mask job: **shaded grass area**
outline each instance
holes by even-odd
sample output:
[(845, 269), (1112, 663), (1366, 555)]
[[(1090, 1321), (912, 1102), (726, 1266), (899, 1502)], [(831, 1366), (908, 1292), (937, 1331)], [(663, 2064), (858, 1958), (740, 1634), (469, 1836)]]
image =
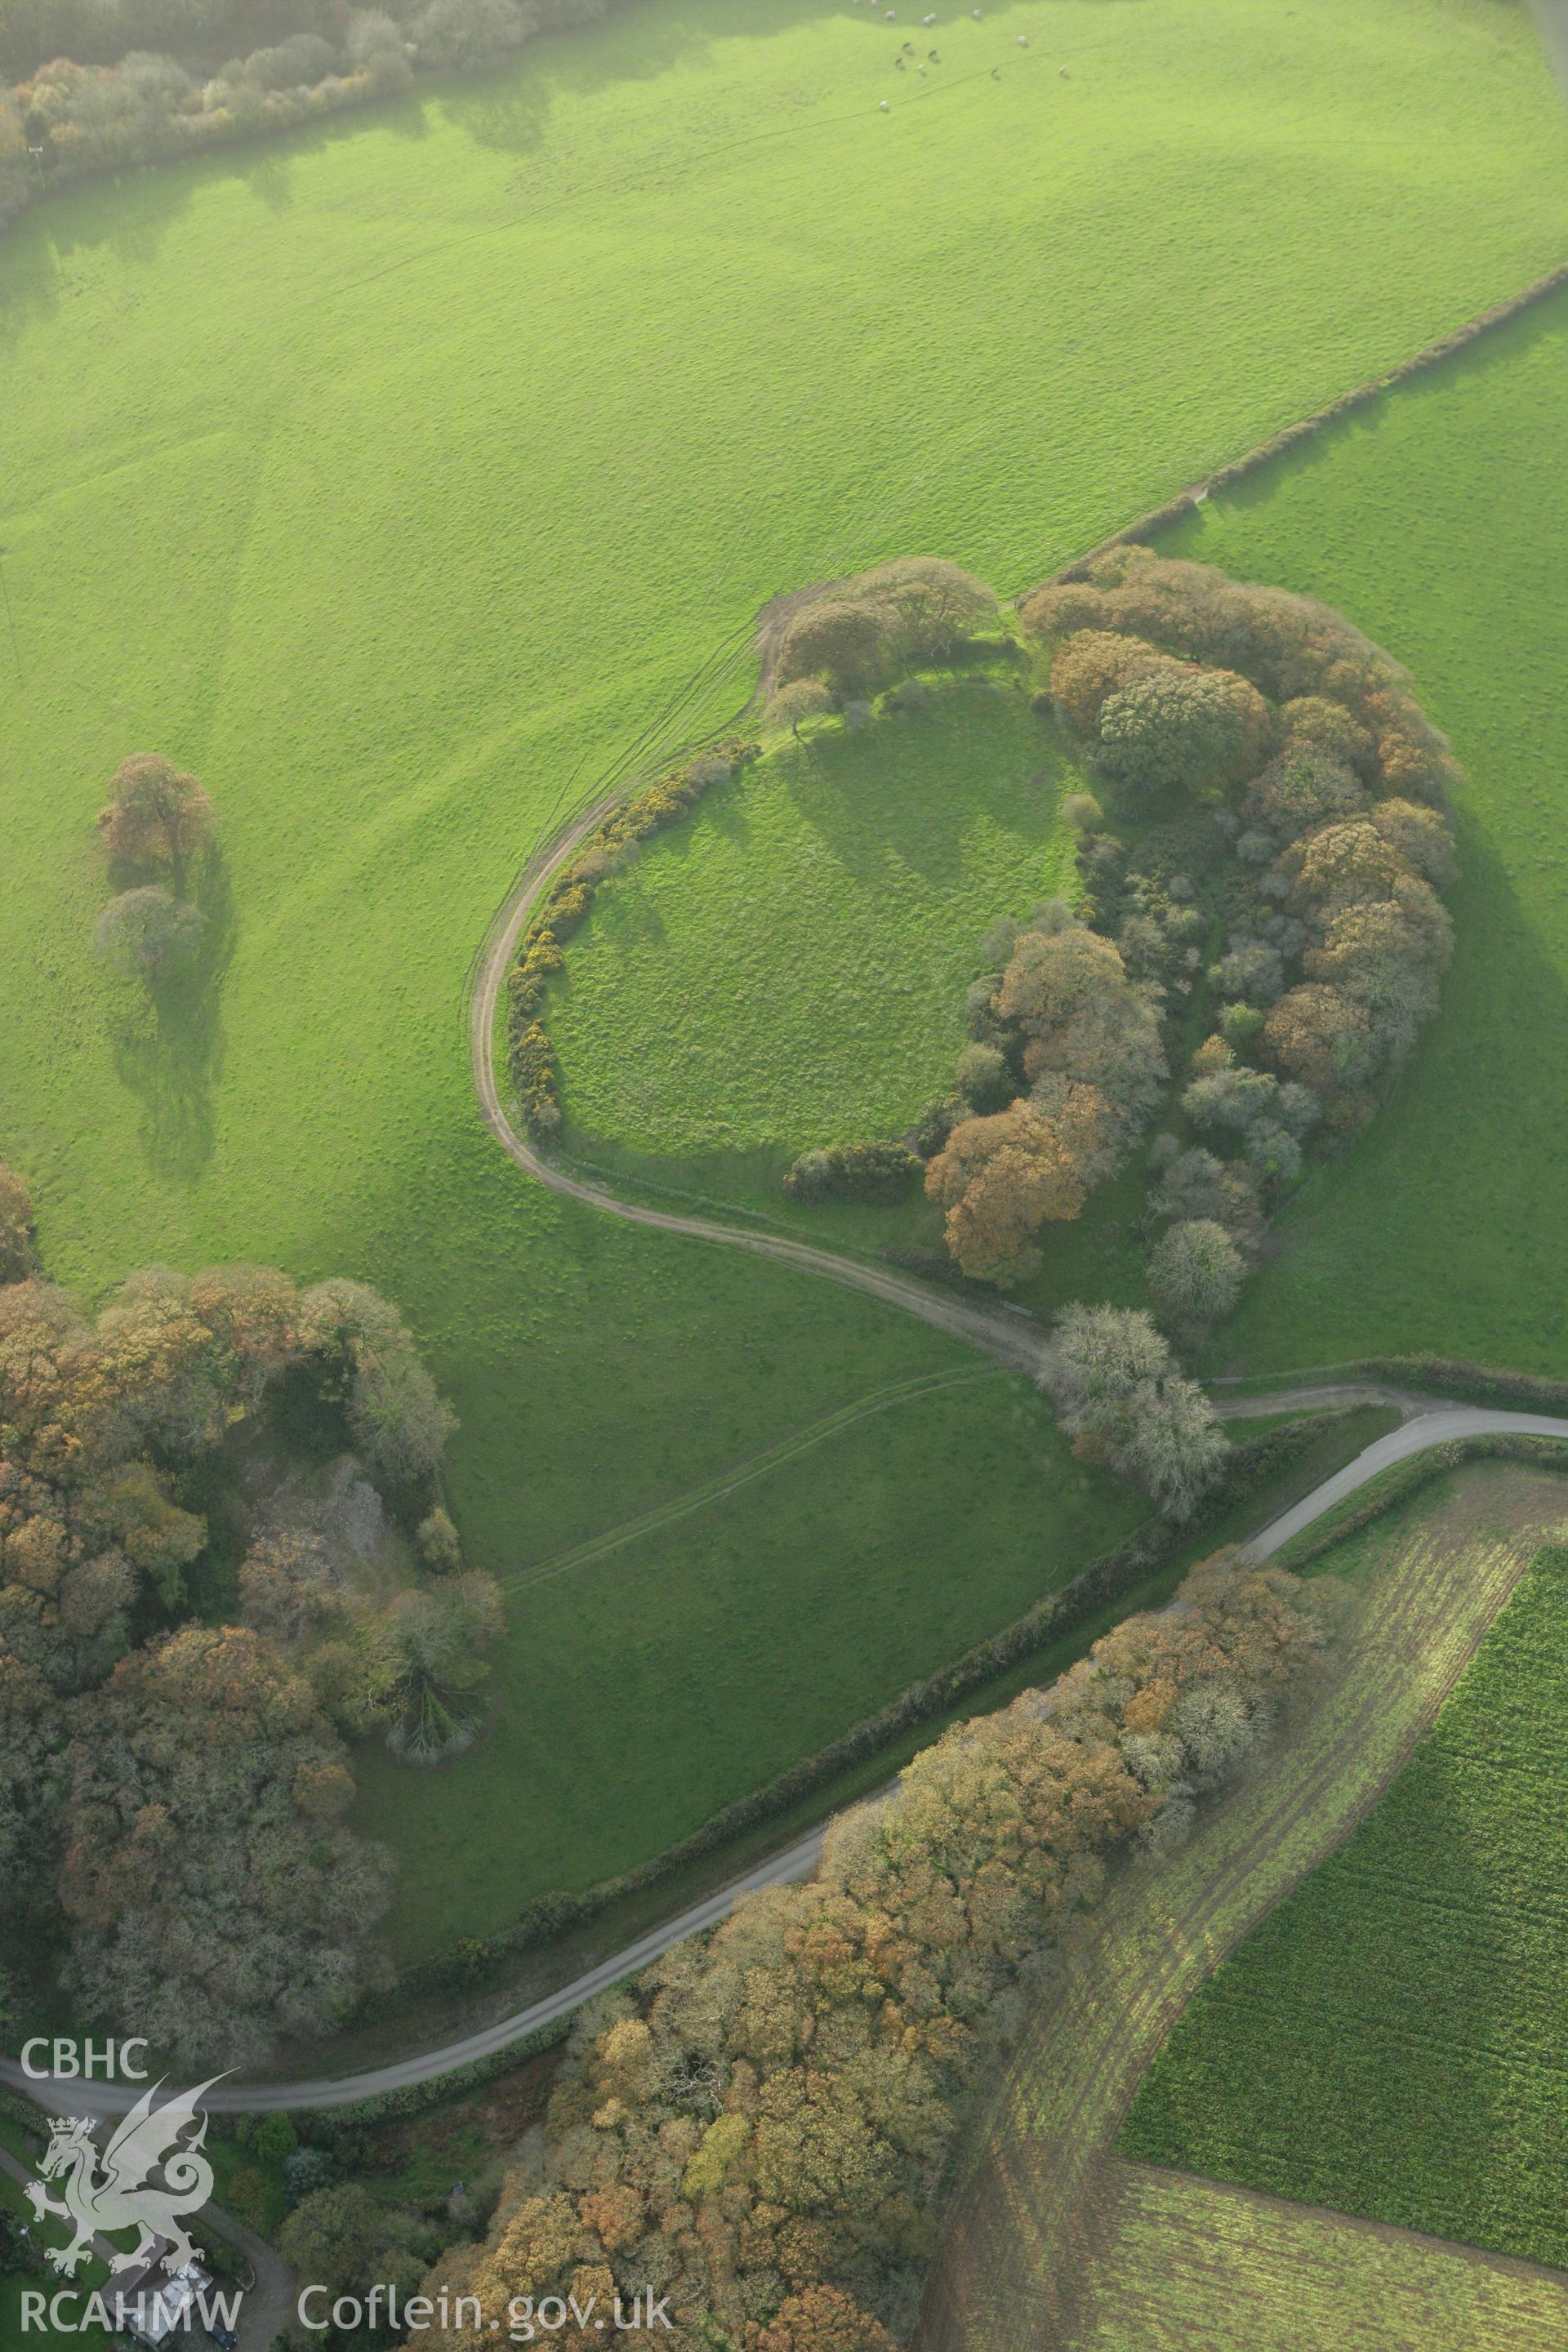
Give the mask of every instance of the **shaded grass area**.
[[(1540, 1554), (1442, 1712), (1384, 1800), (1350, 1839), (1258, 1927), (1198, 1994), (1152, 2069), (1122, 2135), (1127, 2153), (1536, 2261), (1568, 2267), (1563, 2188), (1568, 2173), (1568, 1774), (1561, 1732), (1568, 1713), (1568, 1551), (1552, 1545)], [(1352, 1570), (1376, 1531), (1367, 1530), (1350, 1548)], [(1417, 1517), (1434, 1517), (1445, 1498), (1424, 1496)]]
[[(41, 2343), (66, 2341), (85, 2347), (87, 2352), (111, 2352), (117, 2339), (95, 2322), (73, 2326), (68, 2336), (29, 2315), (30, 2325), (23, 2326), (23, 2294), (51, 2298), (62, 2290), (76, 2299), (61, 2305), (61, 2316), (79, 2323), (91, 2292), (102, 2289), (109, 2274), (104, 2264), (90, 2255), (73, 2283), (47, 2266), (41, 2248), (66, 2242), (67, 2231), (63, 2223), (41, 2230), (20, 2187), (5, 2175), (0, 2173), (0, 2210), (31, 2229), (33, 2244), (39, 2249), (36, 2267), (29, 2265), (24, 2273), (0, 2274), (0, 2352), (34, 2352)], [(0, 2138), (7, 2148), (31, 2165), (38, 2151), (22, 2132), (8, 2125), (0, 2127)]]
[[(268, 146), (86, 187), (39, 207), (0, 244), (0, 331), (6, 376), (0, 530), (16, 639), (0, 638), (10, 954), (26, 981), (0, 1034), (1, 1148), (34, 1184), (51, 1271), (100, 1294), (132, 1265), (250, 1258), (376, 1281), (405, 1309), (460, 1412), (452, 1497), (472, 1559), (502, 1573), (644, 1509), (832, 1404), (961, 1358), (955, 1346), (881, 1309), (756, 1264), (619, 1228), (526, 1185), (477, 1126), (462, 1045), (460, 974), (522, 852), (654, 719), (699, 734), (745, 699), (751, 619), (774, 591), (927, 548), (1016, 589), (1180, 484), (1540, 274), (1568, 229), (1567, 135), (1523, 14), (1480, 0), (1324, 0), (1310, 16), (1253, 0), (1034, 0), (942, 26), (942, 86), (903, 90), (885, 29), (805, 0), (655, 0), (574, 40), (541, 43), (510, 69)], [(465, 1779), (369, 1790), (366, 1810), (418, 1859), (442, 1843), (484, 1904), (512, 1869), (549, 1881), (591, 1816), (596, 1868), (645, 1853), (665, 1826), (600, 1769), (588, 1722), (562, 1738), (560, 1688), (611, 1720), (645, 1668), (644, 1625), (520, 1626), (500, 1664), (520, 1748), (571, 1747), (577, 1774), (517, 1778), (500, 1850)], [(129, 750), (156, 746), (201, 773), (222, 814), (226, 898), (220, 993), (148, 1024), (86, 952), (105, 886), (89, 842), (106, 777)], [(748, 1592), (707, 1623), (716, 1680), (747, 1691)], [(739, 1723), (715, 1741), (668, 1811), (751, 1758)]]
[(999, 1372), (893, 1402), (692, 1514), (573, 1564), (540, 1563), (509, 1590), (509, 1637), (497, 1675), (508, 1696), (480, 1744), (437, 1777), (412, 1776), (376, 1751), (361, 1763), (362, 1825), (395, 1838), (408, 1863), (392, 1932), (404, 1957), (507, 1925), (531, 1897), (558, 1886), (582, 1886), (623, 1866), (632, 1822), (639, 1853), (674, 1843), (736, 1795), (768, 1780), (1059, 1587), (1145, 1516), (1147, 1505), (1122, 1483), (1076, 1464), (1042, 1397), (1024, 1378)]
[[(883, 1788), (891, 1775), (953, 1725), (1005, 1706), (1024, 1689), (1047, 1685), (1089, 1650), (1095, 1641), (1132, 1611), (1163, 1605), (1193, 1562), (1229, 1542), (1241, 1541), (1381, 1436), (1398, 1418), (1387, 1408), (1363, 1407), (1326, 1419), (1296, 1460), (1180, 1546), (1168, 1563), (1115, 1601), (970, 1692), (957, 1704), (896, 1734), (878, 1750), (725, 1845), (610, 1906), (586, 1927), (563, 1938), (549, 1955), (548, 1984), (563, 1982), (637, 1938), (655, 1921), (668, 1917), (785, 1846), (821, 1819)], [(468, 2013), (462, 2004), (437, 1995), (421, 1999), (416, 2009), (418, 2038), (434, 2042), (456, 2034)], [(343, 2064), (368, 2065), (384, 2045), (374, 2027), (340, 2053)], [(531, 1965), (517, 1986), (518, 2002), (546, 1988), (545, 1974)], [(1275, 1423), (1249, 1424), (1254, 1436)], [(410, 2032), (406, 2020), (398, 2030), (405, 2044)], [(425, 1933), (419, 1949), (439, 1940)]]
[(1055, 730), (1030, 711), (1023, 669), (941, 683), (924, 709), (887, 714), (860, 733), (832, 723), (775, 746), (761, 762), (706, 796), (689, 822), (657, 838), (636, 866), (602, 886), (589, 926), (570, 944), (564, 978), (552, 989), (548, 1021), (563, 1067), (568, 1150), (606, 1140), (670, 1156), (755, 1150), (775, 1168), (808, 1147), (902, 1131), (932, 1097), (949, 1091), (964, 1032), (963, 991), (982, 964), (980, 937), (1000, 913), (1017, 915), (1073, 884), (1073, 837), (1055, 818), (1058, 797), (1079, 781), (1062, 758)]
[(1559, 294), (1462, 355), (1413, 382), (1204, 509), (1161, 547), (1322, 597), (1344, 612), (1412, 670), (1428, 714), (1449, 732), (1471, 781), (1458, 807), (1460, 879), (1450, 898), (1458, 940), (1439, 1018), (1419, 1045), (1395, 1096), (1351, 1152), (1313, 1177), (1282, 1216), (1283, 1256), (1257, 1277), (1210, 1351), (1215, 1366), (1266, 1370), (1383, 1353), (1429, 1351), (1542, 1373), (1560, 1370), (1565, 1333), (1562, 1252), (1568, 1133), (1568, 857), (1561, 820), (1561, 781), (1568, 763), (1568, 709), (1560, 688), (1568, 591), (1558, 552), (1568, 535), (1568, 476), (1556, 459), (1568, 411), (1568, 294)]

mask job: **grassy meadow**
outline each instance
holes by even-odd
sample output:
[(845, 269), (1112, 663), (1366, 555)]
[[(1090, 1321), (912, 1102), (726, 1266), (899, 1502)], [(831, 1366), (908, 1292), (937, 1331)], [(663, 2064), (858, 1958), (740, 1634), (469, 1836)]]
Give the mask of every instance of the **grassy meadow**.
[(1568, 2090), (1568, 1778), (1561, 1731), (1568, 1713), (1568, 1550), (1542, 1550), (1438, 1717), (1373, 1813), (1254, 1932), (1198, 1993), (1152, 2069), (1122, 2137), (1127, 2153), (1560, 2267), (1567, 2267)]
[(1561, 688), (1568, 596), (1560, 551), (1568, 540), (1568, 476), (1558, 459), (1568, 427), (1568, 294), (1560, 294), (1456, 359), (1417, 378), (1201, 511), (1161, 547), (1320, 596), (1346, 614), (1411, 670), (1426, 709), (1451, 736), (1470, 780), (1458, 807), (1460, 879), (1448, 897), (1458, 940), (1439, 1018), (1425, 1034), (1394, 1097), (1349, 1154), (1308, 1182), (1279, 1223), (1284, 1253), (1253, 1282), (1211, 1350), (1216, 1365), (1259, 1370), (1335, 1362), (1363, 1354), (1430, 1350), (1545, 1374), (1562, 1371), (1565, 1341), (1562, 1232), (1568, 1207), (1568, 841), (1563, 825), (1563, 779), (1568, 772), (1568, 707)]
[(784, 1162), (807, 1147), (899, 1132), (951, 1084), (954, 1060), (965, 1041), (963, 991), (983, 962), (978, 941), (992, 921), (1073, 884), (1073, 836), (1055, 818), (1058, 799), (1081, 782), (1028, 704), (1023, 674), (945, 682), (921, 710), (887, 713), (860, 735), (834, 722), (783, 742), (703, 800), (689, 821), (655, 838), (636, 866), (605, 883), (551, 994), (547, 1021), (562, 1064), (569, 1145), (580, 1135), (670, 1155), (751, 1150)]
[[(1037, 0), (942, 18), (928, 80), (893, 72), (891, 28), (817, 0), (653, 0), (587, 35), (538, 44), (512, 68), (275, 143), (84, 187), (40, 205), (0, 243), (0, 547), (12, 625), (0, 634), (0, 782), (8, 815), (7, 950), (20, 982), (0, 1034), (0, 1150), (33, 1184), (50, 1270), (97, 1295), (136, 1264), (247, 1257), (374, 1280), (402, 1303), (460, 1413), (452, 1498), (474, 1560), (505, 1576), (663, 1502), (843, 1402), (964, 1360), (955, 1346), (882, 1308), (756, 1263), (618, 1226), (529, 1186), (475, 1118), (459, 1013), (464, 969), (529, 845), (651, 730), (673, 747), (745, 700), (751, 620), (770, 594), (907, 551), (941, 552), (1015, 590), (1178, 485), (1514, 289), (1561, 258), (1568, 226), (1568, 131), (1523, 10), (1490, 0), (1323, 0), (1309, 13), (1258, 0)], [(875, 1702), (878, 1660), (982, 1634), (1006, 1614), (1030, 1546), (1040, 1582), (1064, 1568), (1070, 1496), (1018, 1486), (999, 1581), (969, 1563), (973, 1491), (951, 1481), (928, 1540), (959, 1577), (889, 1637), (900, 1560), (854, 1536), (880, 1518), (886, 1457), (865, 1433), (835, 1454), (837, 1512), (824, 1524), (814, 1478), (779, 1487), (777, 1553), (727, 1564), (702, 1677), (724, 1707), (636, 1702), (659, 1733), (606, 1736), (688, 1603), (645, 1580), (623, 1611), (521, 1604), (497, 1675), (507, 1706), (464, 1772), (421, 1783), (370, 1768), (364, 1814), (414, 1855), (450, 1854), (433, 1934), (511, 1911), (538, 1884), (630, 1862), (760, 1773), (759, 1719), (779, 1761)], [(211, 994), (152, 1028), (92, 964), (86, 942), (105, 890), (89, 824), (120, 758), (161, 748), (200, 773), (222, 814), (226, 897)], [(861, 1611), (860, 1671), (842, 1667), (843, 1617), (793, 1613), (791, 1659), (809, 1706), (773, 1701), (755, 1634), (807, 1531)], [(1494, 501), (1465, 476), (1484, 559)]]
[[(1122, 1482), (1077, 1465), (1044, 1400), (1027, 1381), (997, 1370), (935, 1392), (908, 1396), (804, 1449), (735, 1492), (583, 1560), (542, 1559), (505, 1579), (510, 1630), (507, 1668), (520, 1682), (505, 1724), (438, 1775), (411, 1774), (377, 1749), (360, 1767), (364, 1827), (395, 1842), (405, 1861), (394, 1925), (399, 1948), (413, 1953), (448, 1942), (458, 1906), (467, 1932), (501, 1928), (532, 1895), (621, 1867), (631, 1819), (646, 1852), (670, 1844), (739, 1792), (763, 1782), (1023, 1611), (1147, 1516), (1147, 1503)], [(475, 1853), (507, 1855), (505, 1871), (475, 1872)]]

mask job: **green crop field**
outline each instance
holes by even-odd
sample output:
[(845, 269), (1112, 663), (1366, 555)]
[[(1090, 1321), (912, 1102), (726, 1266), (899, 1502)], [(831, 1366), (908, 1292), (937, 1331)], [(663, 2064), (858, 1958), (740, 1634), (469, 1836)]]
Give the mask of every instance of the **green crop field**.
[[(248, 1257), (374, 1280), (404, 1306), (460, 1412), (452, 1496), (473, 1559), (504, 1575), (660, 1503), (844, 1401), (963, 1360), (957, 1347), (866, 1301), (603, 1220), (531, 1188), (476, 1122), (459, 1015), (463, 973), (520, 856), (652, 728), (669, 743), (720, 722), (750, 691), (747, 632), (767, 596), (906, 551), (943, 553), (1016, 590), (1151, 501), (1531, 279), (1568, 244), (1568, 132), (1524, 9), (1489, 0), (1321, 0), (1309, 13), (1265, 0), (1039, 0), (941, 19), (942, 68), (910, 89), (888, 27), (809, 0), (653, 0), (584, 36), (540, 44), (512, 68), (278, 142), (85, 187), (39, 205), (0, 243), (0, 538), (11, 618), (0, 637), (9, 955), (19, 986), (0, 1034), (1, 1150), (34, 1186), (50, 1270), (98, 1294), (135, 1264)], [(89, 959), (86, 941), (104, 891), (89, 824), (119, 758), (154, 746), (198, 771), (221, 811), (231, 915), (216, 1003), (147, 1034)], [(679, 1725), (686, 1800), (606, 1807), (593, 1723), (580, 1726), (577, 1783), (542, 1778), (510, 1817), (542, 1874), (637, 1859), (691, 1800), (731, 1791), (739, 1719), (757, 1706), (750, 1580), (742, 1578), (710, 1637), (738, 1720)], [(556, 1749), (564, 1683), (620, 1706), (660, 1603), (626, 1617), (560, 1615), (502, 1662), (518, 1738)], [(367, 1802), (397, 1838), (468, 1797), (457, 1776)], [(492, 1906), (493, 1860), (468, 1834), (446, 1930)], [(796, 1677), (832, 1683), (839, 1628), (793, 1619)], [(846, 1450), (839, 1524), (854, 1529), (877, 1456)], [(993, 1622), (998, 1594), (976, 1589), (970, 1634)], [(1018, 1547), (1059, 1509), (1042, 1487)], [(944, 1550), (962, 1556), (966, 1502), (957, 1497)]]
[(1430, 1730), (1380, 1804), (1346, 1843), (1270, 1915), (1196, 1995), (1149, 2074), (1122, 2136), (1127, 2153), (1561, 2267), (1568, 2266), (1568, 1772), (1562, 1731), (1568, 1716), (1568, 1551), (1542, 1550)]
[(1215, 1360), (1258, 1370), (1332, 1362), (1368, 1353), (1430, 1350), (1523, 1370), (1557, 1373), (1563, 1365), (1561, 1231), (1568, 1202), (1568, 851), (1560, 808), (1568, 743), (1561, 651), (1568, 608), (1561, 551), (1568, 537), (1568, 476), (1557, 459), (1568, 430), (1568, 295), (1559, 294), (1459, 357), (1415, 380), (1220, 499), (1161, 545), (1325, 598), (1407, 666), (1428, 713), (1451, 734), (1470, 779), (1458, 813), (1461, 879), (1449, 898), (1458, 937), (1440, 1018), (1424, 1038), (1394, 1100), (1348, 1155), (1305, 1187), (1280, 1223), (1286, 1253), (1249, 1286), (1237, 1315), (1215, 1341)]
[(551, 996), (548, 1021), (561, 1061), (570, 1133), (668, 1154), (755, 1149), (785, 1161), (808, 1146), (899, 1132), (952, 1083), (952, 1064), (964, 1041), (963, 990), (981, 964), (979, 937), (999, 913), (1016, 913), (1073, 883), (1071, 834), (1054, 821), (1058, 798), (1081, 784), (1013, 678), (973, 677), (940, 687), (923, 710), (885, 716), (861, 735), (835, 723), (782, 746), (704, 800), (689, 822), (656, 838), (637, 866), (606, 883)]

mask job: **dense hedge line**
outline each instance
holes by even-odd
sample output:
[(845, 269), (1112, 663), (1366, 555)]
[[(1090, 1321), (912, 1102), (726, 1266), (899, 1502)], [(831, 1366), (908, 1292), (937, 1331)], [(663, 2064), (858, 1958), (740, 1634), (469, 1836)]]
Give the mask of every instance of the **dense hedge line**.
[(1247, 1384), (1260, 1394), (1274, 1387), (1290, 1391), (1311, 1381), (1381, 1381), (1409, 1390), (1447, 1394), (1463, 1401), (1568, 1413), (1568, 1381), (1509, 1371), (1466, 1360), (1427, 1355), (1366, 1357), (1331, 1365), (1293, 1370)]
[(393, 0), (357, 8), (338, 0), (0, 0), (0, 228), (52, 187), (103, 172), (168, 160), (283, 130), (407, 89), (416, 70), (476, 72), (500, 62), (542, 33), (592, 24), (628, 0)]
[[(492, 1937), (465, 1939), (403, 1969), (395, 1990), (399, 1997), (489, 1983), (512, 1956), (544, 1946), (600, 1916), (616, 1903), (648, 1889), (788, 1810), (847, 1770), (886, 1748), (900, 1733), (942, 1714), (1131, 1591), (1192, 1541), (1194, 1530), (1152, 1518), (1095, 1560), (1080, 1575), (932, 1676), (910, 1685), (876, 1714), (853, 1726), (830, 1744), (724, 1808), (679, 1843), (625, 1873), (580, 1890), (549, 1894), (530, 1904), (511, 1927)], [(1208, 1524), (1288, 1469), (1322, 1433), (1351, 1417), (1349, 1408), (1256, 1436), (1232, 1449), (1224, 1482), (1204, 1513)]]
[(600, 882), (637, 853), (637, 847), (656, 831), (684, 819), (708, 789), (758, 756), (759, 744), (733, 735), (700, 754), (625, 803), (587, 835), (569, 862), (556, 874), (522, 934), (516, 959), (507, 975), (509, 1068), (531, 1133), (539, 1140), (554, 1136), (561, 1125), (558, 1066), (549, 1035), (540, 1017), (552, 977), (565, 967), (562, 945), (585, 921)]
[(1415, 353), (1386, 373), (1357, 385), (1308, 417), (1287, 427), (1195, 485), (1139, 518), (1050, 576), (1047, 585), (1072, 582), (1087, 577), (1088, 567), (1099, 557), (1118, 547), (1152, 543), (1163, 532), (1193, 513), (1204, 499), (1235, 486), (1291, 449), (1412, 377), (1431, 369), (1568, 284), (1567, 262)]

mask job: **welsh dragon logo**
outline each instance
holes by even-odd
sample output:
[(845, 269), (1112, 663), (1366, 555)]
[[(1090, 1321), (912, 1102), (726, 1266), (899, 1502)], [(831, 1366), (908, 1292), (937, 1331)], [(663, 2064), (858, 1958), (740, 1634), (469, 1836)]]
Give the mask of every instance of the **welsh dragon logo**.
[[(47, 2250), (47, 2259), (56, 2271), (73, 2276), (90, 2252), (93, 2236), (135, 2227), (142, 2234), (129, 2263), (145, 2265), (162, 2242), (170, 2242), (162, 2266), (174, 2273), (202, 2255), (184, 2228), (184, 2217), (200, 2210), (211, 2194), (215, 2175), (202, 2150), (208, 2125), (200, 2103), (218, 2076), (193, 2090), (178, 2092), (157, 2109), (151, 2105), (160, 2084), (144, 2093), (100, 2150), (93, 2140), (94, 2119), (86, 2117), (54, 2117), (48, 2147), (37, 2168), (42, 2179), (28, 2185), (26, 2193), (37, 2219), (58, 2218), (72, 2223), (75, 2236), (67, 2247)], [(61, 2195), (51, 2198), (44, 2183), (60, 2181)]]

